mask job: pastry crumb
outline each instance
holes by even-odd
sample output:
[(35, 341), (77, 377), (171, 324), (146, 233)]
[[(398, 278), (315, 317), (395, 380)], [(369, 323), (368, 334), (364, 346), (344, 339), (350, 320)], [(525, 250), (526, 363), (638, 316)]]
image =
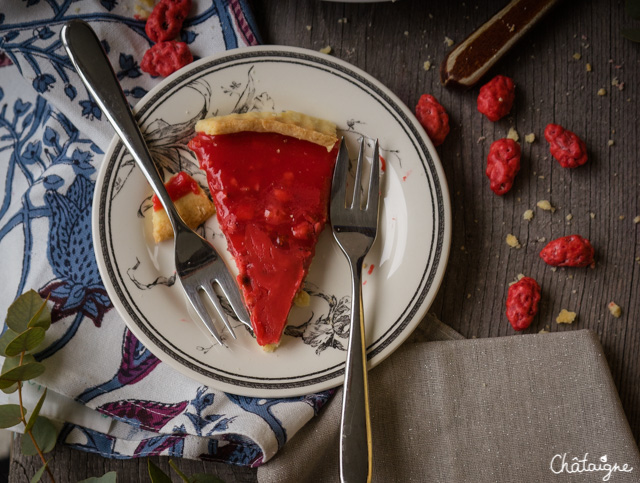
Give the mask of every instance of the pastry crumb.
[(612, 300), (607, 306), (612, 316), (619, 318), (621, 315), (621, 307), (614, 302)]
[(534, 216), (534, 214), (533, 210), (529, 209), (523, 213), (523, 219), (527, 220), (528, 221), (532, 220)]
[(445, 37), (444, 42), (447, 46), (451, 47), (454, 43), (454, 41), (450, 38), (446, 36)]
[(568, 214), (567, 214), (565, 218), (567, 221), (571, 221), (573, 217), (574, 216), (570, 213)]
[(565, 309), (562, 309), (556, 319), (557, 324), (572, 324), (575, 320), (577, 315), (576, 312), (569, 311)]
[(477, 143), (479, 144), (485, 140), (486, 138), (485, 136), (481, 136), (477, 139)]
[(516, 277), (516, 279), (510, 282), (509, 285), (510, 286), (516, 283), (521, 280), (521, 279), (525, 277), (525, 275), (521, 273), (519, 273)]
[(585, 68), (587, 72), (591, 72), (592, 71), (592, 67), (590, 63), (587, 63), (585, 67)]
[(517, 238), (517, 237), (512, 234), (508, 234), (506, 237), (506, 242), (508, 246), (518, 249), (521, 248), (521, 245)]
[(338, 19), (338, 23), (344, 24), (348, 23), (348, 19), (345, 17)]
[(515, 142), (518, 142), (519, 138), (519, 136), (516, 130), (512, 127), (510, 127), (507, 135), (507, 139), (511, 139)]
[(597, 91), (597, 95), (600, 96), (605, 96), (607, 93), (606, 89), (602, 88), (601, 88)]
[(581, 54), (579, 53), (574, 53), (572, 57), (576, 60), (580, 60), (581, 58)]
[(147, 20), (149, 17), (155, 5), (154, 0), (136, 0), (133, 10), (136, 17), (140, 20)]
[(610, 147), (614, 145), (615, 144), (614, 140), (610, 139), (607, 142), (607, 146)]
[(635, 224), (636, 224), (640, 223), (640, 215), (639, 215), (633, 218), (634, 225)]
[(312, 26), (311, 25), (307, 25), (306, 28), (309, 32), (310, 31), (312, 30)]
[(530, 144), (531, 144), (535, 141), (536, 137), (534, 133), (530, 133), (525, 135), (525, 141)]
[(306, 307), (310, 305), (310, 297), (309, 293), (304, 290), (300, 289), (296, 294), (293, 300), (294, 305), (298, 306), (299, 307)]
[(536, 206), (541, 209), (545, 211), (551, 211), (552, 213), (556, 211), (556, 208), (553, 206), (551, 204), (548, 200), (541, 200), (537, 202)]
[(544, 329), (542, 329), (537, 333), (541, 334), (545, 334), (549, 333), (549, 331)]
[(431, 67), (431, 62), (427, 60), (428, 61), (424, 61), (423, 65), (423, 69), (426, 71), (429, 71)]
[(266, 353), (272, 353), (277, 349), (278, 345), (279, 344), (267, 344), (261, 347)]
[(327, 46), (325, 47), (320, 49), (319, 52), (325, 54), (330, 54), (332, 52), (332, 48), (331, 46)]
[(621, 220), (621, 221), (625, 219), (625, 215), (619, 215), (618, 219)]

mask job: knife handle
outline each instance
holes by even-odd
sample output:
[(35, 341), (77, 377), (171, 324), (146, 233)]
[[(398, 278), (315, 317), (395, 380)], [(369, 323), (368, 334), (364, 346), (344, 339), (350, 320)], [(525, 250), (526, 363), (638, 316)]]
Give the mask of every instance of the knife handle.
[(441, 82), (446, 86), (456, 86), (471, 87), (559, 0), (512, 0), (511, 2), (454, 48), (447, 56), (441, 65), (440, 72)]

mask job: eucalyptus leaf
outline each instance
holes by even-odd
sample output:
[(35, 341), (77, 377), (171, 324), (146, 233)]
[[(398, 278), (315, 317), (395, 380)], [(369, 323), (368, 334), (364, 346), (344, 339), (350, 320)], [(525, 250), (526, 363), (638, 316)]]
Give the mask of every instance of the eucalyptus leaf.
[(51, 316), (50, 311), (47, 306), (48, 296), (47, 299), (42, 301), (42, 303), (36, 314), (33, 315), (28, 324), (28, 327), (39, 327), (46, 331), (48, 330), (51, 324)]
[(178, 467), (174, 461), (170, 459), (169, 462), (170, 467), (172, 468), (185, 483), (189, 483), (189, 479)]
[(20, 334), (8, 328), (4, 332), (0, 337), (0, 355), (6, 355), (5, 352), (6, 348), (10, 342), (14, 340), (14, 339)]
[(22, 420), (21, 418), (20, 405), (16, 404), (5, 404), (0, 406), (0, 428), (9, 428), (19, 424)]
[(117, 480), (117, 472), (111, 471), (99, 477), (91, 477), (80, 481), (77, 483), (115, 483)]
[(621, 29), (620, 34), (621, 32), (622, 36), (634, 42), (640, 42), (640, 28), (629, 28), (625, 29)]
[[(20, 365), (21, 358), (19, 355), (14, 357), (6, 357), (3, 363), (1, 372), (4, 373)], [(0, 389), (6, 394), (10, 394), (14, 392), (18, 389), (18, 384), (14, 383), (8, 387)], [(23, 364), (24, 363), (28, 362), (23, 360)], [(32, 358), (34, 356), (29, 356)]]
[[(55, 427), (51, 421), (43, 416), (39, 416), (36, 420), (31, 430), (31, 433), (35, 439), (38, 446), (43, 453), (50, 452), (55, 446), (57, 439), (57, 432)], [(30, 456), (35, 455), (38, 453), (29, 434), (25, 434), (22, 438), (21, 450), (23, 455)]]
[(42, 364), (37, 362), (31, 362), (16, 367), (0, 375), (0, 389), (7, 388), (16, 382), (29, 380), (39, 376), (44, 373), (46, 367)]
[(42, 395), (34, 408), (32, 412), (25, 428), (25, 432), (31, 430), (36, 421), (47, 394), (47, 388), (45, 388)]
[(32, 478), (31, 477), (30, 483), (36, 483), (40, 481), (43, 475), (47, 468), (48, 464), (48, 462), (47, 462), (36, 472)]
[(151, 483), (170, 483), (172, 482), (171, 478), (167, 475), (156, 465), (148, 458), (148, 471)]
[[(6, 324), (10, 329), (18, 333), (24, 332), (28, 328), (32, 318), (39, 313), (44, 302), (35, 290), (30, 290), (17, 298), (11, 305), (8, 310)], [(41, 312), (39, 318), (45, 319), (50, 317), (48, 310)], [(33, 325), (39, 325), (38, 321)]]
[(17, 391), (18, 387), (18, 385), (19, 384), (15, 383), (7, 387), (5, 387), (0, 389), (3, 393), (7, 394), (11, 394)]
[(625, 4), (625, 8), (627, 15), (637, 20), (640, 20), (640, 0), (626, 0)]
[(37, 362), (32, 354), (25, 354), (22, 358), (22, 362), (20, 356), (5, 357), (2, 367), (1, 372), (3, 374), (12, 369), (20, 365), (24, 365), (28, 363)]
[(10, 357), (15, 356), (23, 352), (29, 352), (35, 350), (44, 340), (46, 334), (45, 329), (38, 327), (31, 327), (20, 334), (12, 341), (8, 344), (5, 350), (5, 354)]

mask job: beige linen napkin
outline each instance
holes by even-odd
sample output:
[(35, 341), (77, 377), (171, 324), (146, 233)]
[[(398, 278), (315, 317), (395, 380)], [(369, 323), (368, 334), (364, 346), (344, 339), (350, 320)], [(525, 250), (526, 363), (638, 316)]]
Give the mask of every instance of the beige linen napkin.
[[(597, 335), (587, 330), (547, 334), (520, 335), (490, 339), (450, 340), (461, 336), (431, 316), (421, 324), (422, 338), (436, 342), (407, 343), (370, 373), (371, 414), (373, 438), (374, 482), (576, 482), (589, 481), (640, 482), (640, 455), (625, 416)], [(341, 390), (323, 410), (319, 417), (303, 428), (273, 460), (258, 469), (258, 480), (262, 482), (339, 482), (338, 451)]]

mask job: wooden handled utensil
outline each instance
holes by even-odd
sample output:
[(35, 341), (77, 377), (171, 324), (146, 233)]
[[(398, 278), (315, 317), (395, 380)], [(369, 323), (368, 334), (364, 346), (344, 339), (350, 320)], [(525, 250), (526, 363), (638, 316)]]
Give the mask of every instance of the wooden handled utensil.
[(559, 0), (512, 0), (510, 3), (453, 49), (447, 56), (441, 65), (440, 74), (442, 83), (446, 86), (456, 86), (471, 87)]

